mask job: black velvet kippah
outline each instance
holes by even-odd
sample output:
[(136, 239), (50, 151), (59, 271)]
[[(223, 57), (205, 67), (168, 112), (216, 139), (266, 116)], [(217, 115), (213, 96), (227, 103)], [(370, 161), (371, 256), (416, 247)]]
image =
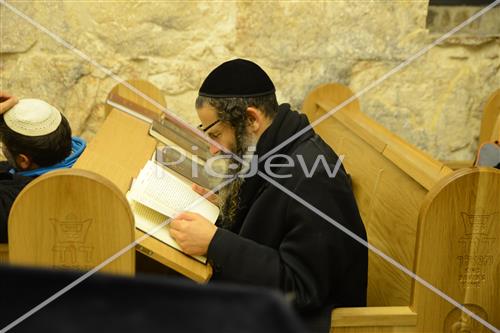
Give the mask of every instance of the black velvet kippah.
[(250, 61), (242, 59), (236, 59), (226, 62), (220, 65), (211, 72), (204, 81), (199, 91), (200, 96), (220, 98), (225, 97), (254, 97), (272, 94), (275, 90), (274, 84), (264, 70), (256, 64)]

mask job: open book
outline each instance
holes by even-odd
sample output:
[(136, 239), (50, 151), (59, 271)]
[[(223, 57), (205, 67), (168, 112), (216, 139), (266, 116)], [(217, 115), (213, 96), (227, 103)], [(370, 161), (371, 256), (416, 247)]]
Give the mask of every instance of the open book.
[[(135, 223), (137, 228), (145, 232), (151, 232), (159, 225), (163, 223), (170, 218), (183, 211), (189, 211), (197, 213), (203, 216), (212, 223), (215, 223), (219, 214), (219, 208), (192, 190), (189, 185), (175, 176), (173, 172), (159, 165), (152, 161), (148, 161), (137, 177), (127, 195), (130, 204), (135, 217)], [(152, 236), (165, 243), (181, 251), (180, 247), (170, 235), (167, 224), (163, 227), (152, 234)], [(206, 257), (195, 256), (195, 258), (201, 262), (206, 263)]]

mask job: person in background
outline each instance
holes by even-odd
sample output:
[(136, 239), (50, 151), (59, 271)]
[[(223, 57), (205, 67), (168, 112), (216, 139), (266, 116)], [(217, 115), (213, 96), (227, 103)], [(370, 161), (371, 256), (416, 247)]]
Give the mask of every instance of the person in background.
[(8, 160), (0, 162), (0, 243), (8, 243), (7, 223), (10, 210), (17, 196), (26, 185), (35, 178), (53, 170), (72, 167), (87, 145), (83, 139), (76, 137), (72, 137), (70, 125), (64, 115), (53, 106), (39, 99), (23, 99), (19, 100), (7, 93), (0, 92), (0, 142), (4, 156)]

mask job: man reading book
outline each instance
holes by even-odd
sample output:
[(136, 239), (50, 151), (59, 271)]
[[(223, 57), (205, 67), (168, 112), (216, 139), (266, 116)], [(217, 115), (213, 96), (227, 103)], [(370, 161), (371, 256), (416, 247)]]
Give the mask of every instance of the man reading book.
[[(295, 307), (313, 331), (329, 332), (331, 309), (341, 306), (364, 306), (366, 301), (367, 275), (367, 249), (321, 217), (257, 175), (237, 178), (219, 192), (221, 215), (215, 227), (198, 214), (190, 212), (180, 214), (170, 225), (171, 234), (185, 252), (194, 255), (206, 255), (215, 270), (211, 280), (263, 286), (280, 290), (291, 298)], [(260, 157), (308, 125), (307, 117), (291, 110), (288, 104), (277, 105), (274, 85), (267, 74), (255, 63), (239, 58), (224, 63), (213, 70), (202, 84), (195, 104), (202, 128), (208, 136), (241, 158), (252, 153)], [(309, 130), (270, 156), (274, 160), (270, 170), (262, 160), (258, 165), (258, 169), (360, 237), (366, 239), (365, 229), (360, 217), (347, 174), (341, 165), (333, 176), (330, 172), (338, 162), (338, 156), (313, 130)], [(243, 167), (228, 168), (230, 174), (237, 176)], [(211, 154), (221, 154), (219, 147), (211, 146)], [(304, 165), (311, 171), (316, 163), (315, 172), (305, 172)]]

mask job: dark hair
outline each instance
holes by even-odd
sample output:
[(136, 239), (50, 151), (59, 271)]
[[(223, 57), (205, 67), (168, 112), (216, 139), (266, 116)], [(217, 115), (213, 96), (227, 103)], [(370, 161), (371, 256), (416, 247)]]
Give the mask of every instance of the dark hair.
[(202, 108), (206, 103), (216, 109), (221, 120), (229, 122), (230, 124), (234, 126), (234, 121), (238, 122), (246, 118), (246, 109), (249, 107), (254, 107), (262, 111), (267, 117), (274, 118), (274, 117), (278, 110), (278, 104), (275, 93), (254, 97), (224, 97), (218, 98), (214, 97), (198, 96), (196, 100), (195, 106), (197, 109)]
[(198, 110), (205, 105), (209, 105), (215, 109), (220, 120), (231, 125), (235, 130), (237, 141), (239, 136), (244, 134), (247, 124), (247, 116), (246, 109), (249, 107), (254, 107), (263, 112), (263, 114), (272, 119), (278, 111), (278, 104), (275, 93), (254, 97), (223, 97), (219, 98), (202, 96), (198, 96), (196, 100), (195, 106)]
[(46, 135), (38, 136), (26, 136), (15, 132), (6, 125), (3, 116), (0, 116), (0, 139), (10, 154), (14, 156), (21, 154), (27, 155), (33, 162), (40, 167), (44, 167), (53, 165), (63, 160), (70, 155), (72, 147), (71, 130), (69, 123), (65, 117), (61, 114), (62, 118), (61, 123), (55, 131)]

